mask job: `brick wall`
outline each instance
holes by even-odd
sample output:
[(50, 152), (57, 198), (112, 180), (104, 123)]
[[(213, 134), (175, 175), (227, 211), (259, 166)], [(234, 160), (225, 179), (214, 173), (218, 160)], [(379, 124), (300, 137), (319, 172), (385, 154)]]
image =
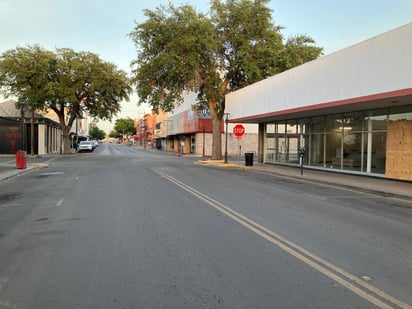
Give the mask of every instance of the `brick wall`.
[[(245, 152), (253, 152), (257, 153), (258, 149), (258, 133), (246, 133), (238, 140), (233, 133), (228, 133), (228, 156), (232, 158), (239, 158), (243, 160)], [(212, 148), (212, 134), (206, 132), (205, 137), (205, 156), (211, 156)], [(196, 154), (202, 155), (203, 151), (203, 133), (197, 133), (196, 138)], [(222, 134), (222, 154), (224, 154), (225, 148), (225, 134)]]

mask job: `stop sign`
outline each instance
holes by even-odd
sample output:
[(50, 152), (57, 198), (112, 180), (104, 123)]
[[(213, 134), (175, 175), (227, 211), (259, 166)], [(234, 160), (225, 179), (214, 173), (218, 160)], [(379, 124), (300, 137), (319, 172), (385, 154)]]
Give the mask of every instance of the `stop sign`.
[(245, 129), (243, 125), (239, 124), (238, 124), (234, 126), (233, 131), (234, 135), (239, 138), (243, 136), (245, 132)]

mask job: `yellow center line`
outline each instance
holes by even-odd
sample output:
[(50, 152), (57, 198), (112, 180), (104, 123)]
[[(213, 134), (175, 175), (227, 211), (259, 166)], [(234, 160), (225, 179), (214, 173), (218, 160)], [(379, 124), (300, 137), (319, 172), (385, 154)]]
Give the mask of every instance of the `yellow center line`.
[(316, 255), (304, 248), (292, 242), (226, 206), (160, 170), (152, 169), (153, 171), (179, 187), (190, 193), (232, 219), (278, 247), (306, 264), (337, 282), (359, 296), (380, 308), (392, 308), (396, 307), (408, 309), (412, 309), (412, 306), (392, 296), (339, 267)]

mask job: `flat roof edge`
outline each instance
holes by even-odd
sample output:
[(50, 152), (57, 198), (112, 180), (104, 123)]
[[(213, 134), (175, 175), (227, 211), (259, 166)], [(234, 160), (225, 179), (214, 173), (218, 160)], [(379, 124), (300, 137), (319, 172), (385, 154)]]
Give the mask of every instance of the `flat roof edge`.
[(244, 117), (234, 118), (231, 119), (230, 122), (260, 122), (264, 119), (272, 118), (276, 117), (296, 114), (319, 110), (319, 111), (332, 108), (341, 107), (347, 106), (355, 104), (360, 104), (373, 101), (382, 100), (412, 95), (412, 88), (407, 88), (403, 89), (397, 90), (376, 94), (368, 95), (328, 102), (319, 103), (310, 105), (281, 110), (265, 113), (252, 115)]

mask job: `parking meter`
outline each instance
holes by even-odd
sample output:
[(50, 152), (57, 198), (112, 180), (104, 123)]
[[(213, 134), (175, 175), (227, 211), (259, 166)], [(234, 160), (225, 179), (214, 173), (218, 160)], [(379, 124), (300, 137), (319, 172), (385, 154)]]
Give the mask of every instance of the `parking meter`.
[(303, 159), (306, 154), (306, 149), (304, 147), (300, 147), (298, 151), (300, 159), (301, 175), (303, 175)]

